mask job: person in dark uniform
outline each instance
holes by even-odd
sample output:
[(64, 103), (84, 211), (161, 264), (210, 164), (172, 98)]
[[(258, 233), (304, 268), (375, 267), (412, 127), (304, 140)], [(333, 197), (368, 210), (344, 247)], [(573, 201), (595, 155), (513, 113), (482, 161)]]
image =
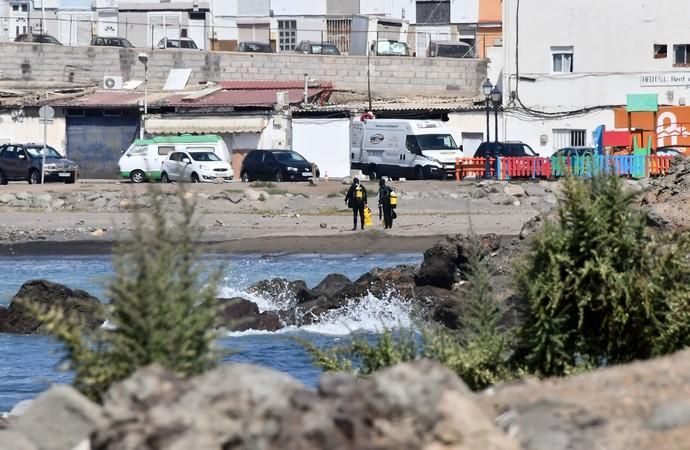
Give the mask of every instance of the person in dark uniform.
[(384, 228), (388, 229), (392, 228), (393, 220), (393, 210), (391, 206), (390, 199), (391, 188), (385, 184), (385, 180), (380, 178), (379, 184), (378, 201), (379, 209), (383, 214)]
[(364, 229), (364, 210), (367, 204), (367, 193), (365, 188), (360, 183), (358, 178), (354, 178), (352, 183), (346, 195), (345, 200), (349, 208), (353, 209), (353, 231), (357, 229), (357, 216), (359, 215), (360, 219), (361, 229)]

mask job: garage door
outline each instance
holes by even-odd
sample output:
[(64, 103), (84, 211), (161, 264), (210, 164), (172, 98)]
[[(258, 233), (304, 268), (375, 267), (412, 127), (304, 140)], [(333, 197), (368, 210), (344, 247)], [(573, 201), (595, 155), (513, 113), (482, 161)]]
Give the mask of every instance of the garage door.
[(100, 111), (87, 111), (67, 114), (67, 153), (71, 159), (75, 160), (80, 166), (80, 177), (85, 178), (118, 178), (118, 173), (117, 163), (121, 155), (138, 136), (139, 124), (139, 118), (136, 112), (117, 114)]

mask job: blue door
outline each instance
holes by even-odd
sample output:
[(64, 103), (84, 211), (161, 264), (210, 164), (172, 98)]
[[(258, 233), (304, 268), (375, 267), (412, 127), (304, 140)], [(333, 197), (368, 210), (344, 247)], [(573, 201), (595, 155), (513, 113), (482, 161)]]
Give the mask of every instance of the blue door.
[(79, 164), (81, 178), (119, 178), (117, 162), (122, 154), (138, 136), (139, 130), (139, 116), (138, 111), (106, 112), (102, 110), (81, 110), (78, 115), (68, 113), (66, 125), (67, 131), (67, 140), (66, 145), (68, 157)]

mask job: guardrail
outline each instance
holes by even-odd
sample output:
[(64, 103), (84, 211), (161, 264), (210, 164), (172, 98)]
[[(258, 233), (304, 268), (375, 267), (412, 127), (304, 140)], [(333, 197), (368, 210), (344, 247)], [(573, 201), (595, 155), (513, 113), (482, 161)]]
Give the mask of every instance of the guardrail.
[(565, 176), (572, 176), (586, 178), (601, 174), (613, 174), (626, 177), (639, 178), (662, 175), (668, 172), (671, 166), (672, 156), (645, 155), (595, 155), (593, 156), (554, 157), (549, 158), (539, 157), (506, 157), (492, 158), (472, 157), (456, 159), (455, 176), (457, 182), (467, 177), (486, 178), (495, 178), (501, 180), (507, 180), (515, 178), (529, 179), (546, 178), (557, 178)]

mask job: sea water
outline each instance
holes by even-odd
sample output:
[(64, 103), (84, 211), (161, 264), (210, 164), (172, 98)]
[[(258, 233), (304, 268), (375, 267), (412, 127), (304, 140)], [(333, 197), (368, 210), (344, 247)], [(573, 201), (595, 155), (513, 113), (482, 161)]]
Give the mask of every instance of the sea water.
[[(229, 351), (225, 361), (246, 362), (267, 366), (287, 373), (309, 386), (314, 386), (322, 370), (315, 367), (304, 350), (292, 337), (298, 336), (307, 339), (319, 346), (335, 346), (352, 332), (375, 333), (383, 327), (396, 327), (410, 324), (410, 305), (391, 292), (380, 298), (370, 295), (362, 301), (349, 303), (327, 314), (317, 323), (297, 328), (291, 327), (275, 332), (250, 331), (229, 334), (219, 339), (219, 345)], [(246, 292), (246, 288), (257, 281), (278, 277), (290, 280), (303, 280), (312, 288), (330, 273), (341, 273), (353, 280), (376, 267), (391, 267), (401, 264), (419, 264), (422, 254), (272, 254), (268, 255), (207, 255), (203, 262), (211, 269), (221, 269), (223, 276), (218, 295), (222, 297), (240, 296), (255, 301), (261, 310), (280, 309), (286, 306), (284, 299), (257, 296)], [(60, 369), (63, 354), (60, 345), (47, 336), (21, 336), (0, 334), (0, 413), (9, 411), (19, 401), (32, 398), (54, 383), (70, 383), (73, 374)], [(107, 285), (113, 273), (111, 256), (23, 256), (0, 258), (0, 305), (6, 305), (24, 282), (34, 279), (45, 279), (89, 292), (103, 301), (107, 301)]]

